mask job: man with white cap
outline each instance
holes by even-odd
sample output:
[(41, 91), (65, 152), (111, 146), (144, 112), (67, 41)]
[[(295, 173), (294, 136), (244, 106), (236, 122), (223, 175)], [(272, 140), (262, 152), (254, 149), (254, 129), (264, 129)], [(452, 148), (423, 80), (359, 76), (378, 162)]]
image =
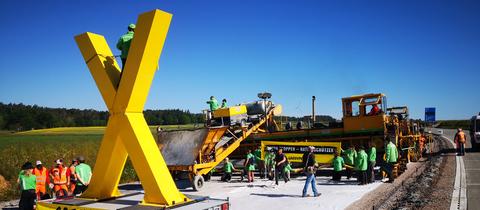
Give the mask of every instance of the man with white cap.
[(314, 151), (315, 151), (315, 147), (311, 146), (309, 146), (308, 150), (309, 151), (304, 154), (302, 159), (304, 167), (304, 171), (307, 177), (305, 183), (302, 194), (302, 197), (307, 197), (307, 195), (308, 185), (311, 184), (314, 195), (312, 196), (316, 197), (320, 196), (316, 188), (316, 183), (315, 176), (317, 168)]
[(36, 167), (34, 168), (32, 173), (36, 176), (36, 192), (37, 200), (41, 200), (46, 198), (46, 186), (49, 186), (50, 182), (49, 176), (49, 172), (47, 168), (43, 166), (41, 161), (37, 159), (36, 163)]
[(53, 187), (55, 194), (56, 198), (64, 198), (68, 196), (68, 187), (70, 184), (70, 169), (69, 171), (67, 167), (64, 167), (62, 159), (58, 159), (55, 161), (56, 165), (51, 171), (51, 179), (52, 177), (54, 187)]

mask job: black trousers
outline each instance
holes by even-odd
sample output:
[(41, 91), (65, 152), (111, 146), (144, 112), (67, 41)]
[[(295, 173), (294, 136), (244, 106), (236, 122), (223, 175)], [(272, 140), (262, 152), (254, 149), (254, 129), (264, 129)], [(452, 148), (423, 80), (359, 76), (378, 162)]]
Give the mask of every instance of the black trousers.
[(385, 163), (383, 167), (382, 166), (383, 172), (384, 170), (387, 174), (389, 179), (389, 182), (393, 182), (394, 181), (393, 172), (394, 164), (397, 164), (393, 162), (391, 163)]
[(284, 172), (284, 165), (282, 164), (283, 165), (276, 166), (275, 169), (275, 181), (276, 185), (278, 185), (278, 181), (280, 176), (282, 176), (285, 182), (289, 181), (288, 180), (288, 178), (287, 178), (285, 173)]
[(465, 154), (465, 144), (461, 143), (458, 143), (458, 145), (457, 152), (459, 156), (464, 156)]
[(21, 197), (19, 203), (19, 209), (22, 210), (33, 210), (36, 202), (36, 195), (35, 190), (23, 190), (21, 193)]
[(347, 179), (350, 179), (351, 178), (353, 173), (353, 169), (352, 168), (346, 167), (346, 173)]
[(333, 171), (332, 174), (332, 180), (336, 181), (340, 181), (341, 179), (341, 171)]
[(86, 191), (88, 187), (89, 186), (86, 186), (82, 184), (78, 185), (77, 184), (74, 190), (74, 194), (77, 195), (82, 193)]
[(225, 172), (222, 177), (221, 179), (222, 181), (229, 182), (230, 181), (232, 177), (232, 173), (230, 172), (231, 173)]
[(366, 170), (364, 171), (357, 171), (358, 175), (358, 177), (357, 181), (359, 181), (361, 185), (367, 184), (367, 174)]
[(367, 182), (370, 183), (371, 183), (375, 182), (375, 179), (374, 168), (376, 164), (376, 162), (374, 161), (370, 161), (368, 162), (367, 175)]

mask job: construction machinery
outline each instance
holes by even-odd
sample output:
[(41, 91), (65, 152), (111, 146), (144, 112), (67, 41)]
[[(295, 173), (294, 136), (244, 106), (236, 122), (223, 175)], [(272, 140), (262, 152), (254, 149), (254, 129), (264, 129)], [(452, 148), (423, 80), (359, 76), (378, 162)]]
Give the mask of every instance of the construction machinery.
[(246, 150), (258, 147), (262, 141), (305, 142), (341, 142), (343, 149), (352, 145), (357, 147), (361, 145), (366, 147), (369, 142), (376, 146), (379, 160), (383, 157), (384, 148), (388, 140), (392, 140), (398, 147), (400, 156), (397, 166), (398, 174), (404, 171), (408, 162), (418, 160), (421, 156), (423, 148), (422, 141), (425, 142), (426, 137), (421, 135), (419, 124), (414, 122), (408, 118), (408, 107), (399, 107), (387, 108), (387, 97), (381, 93), (372, 93), (342, 98), (342, 104), (343, 116), (341, 122), (332, 122), (327, 125), (319, 126), (313, 121), (312, 128), (252, 134), (232, 156), (239, 158)]
[(231, 107), (220, 109), (213, 111), (211, 119), (207, 119), (207, 127), (188, 131), (181, 131), (159, 132), (157, 142), (167, 164), (168, 168), (175, 178), (181, 179), (186, 176), (191, 182), (194, 190), (198, 190), (203, 187), (204, 182), (210, 179), (210, 171), (238, 148), (243, 141), (253, 133), (265, 132), (267, 129), (267, 125), (274, 125), (273, 117), (279, 115), (282, 110), (282, 106), (267, 100), (263, 100)]

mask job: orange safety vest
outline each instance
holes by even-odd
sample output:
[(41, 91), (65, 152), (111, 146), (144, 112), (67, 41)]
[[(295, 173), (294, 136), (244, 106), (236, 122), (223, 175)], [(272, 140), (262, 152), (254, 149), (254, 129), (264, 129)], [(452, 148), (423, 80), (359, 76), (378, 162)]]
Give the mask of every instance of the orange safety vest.
[(47, 171), (48, 170), (44, 167), (43, 166), (41, 170), (34, 168), (33, 173), (36, 177), (36, 190), (37, 194), (39, 192), (45, 193), (46, 191), (47, 172)]
[(55, 168), (52, 170), (53, 176), (53, 181), (55, 185), (63, 185), (67, 184), (67, 175), (66, 177), (67, 171), (69, 169), (65, 168)]
[(466, 141), (465, 134), (462, 130), (461, 132), (458, 132), (457, 135), (458, 139), (457, 137), (457, 142), (461, 143), (465, 143)]

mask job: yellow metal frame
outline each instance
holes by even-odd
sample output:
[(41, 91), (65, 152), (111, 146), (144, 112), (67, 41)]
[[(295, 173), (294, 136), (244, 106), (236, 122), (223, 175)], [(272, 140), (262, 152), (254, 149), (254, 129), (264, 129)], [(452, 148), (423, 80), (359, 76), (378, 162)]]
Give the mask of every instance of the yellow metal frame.
[(147, 97), (168, 31), (172, 15), (158, 9), (139, 15), (134, 38), (131, 44), (126, 64), (122, 74), (104, 37), (100, 35), (88, 32), (74, 37), (106, 104), (110, 114), (107, 127), (99, 150), (91, 181), (88, 189), (81, 198), (94, 199), (105, 199), (119, 196), (118, 185), (127, 157), (129, 156), (138, 175), (145, 193), (143, 203), (150, 205), (170, 206), (190, 201), (189, 199), (178, 190), (163, 158), (144, 118), (143, 111)]
[(245, 105), (241, 105), (237, 106), (234, 106), (226, 108), (222, 108), (218, 109), (213, 112), (213, 116), (216, 118), (221, 117), (228, 117), (243, 114), (247, 114), (247, 109)]

